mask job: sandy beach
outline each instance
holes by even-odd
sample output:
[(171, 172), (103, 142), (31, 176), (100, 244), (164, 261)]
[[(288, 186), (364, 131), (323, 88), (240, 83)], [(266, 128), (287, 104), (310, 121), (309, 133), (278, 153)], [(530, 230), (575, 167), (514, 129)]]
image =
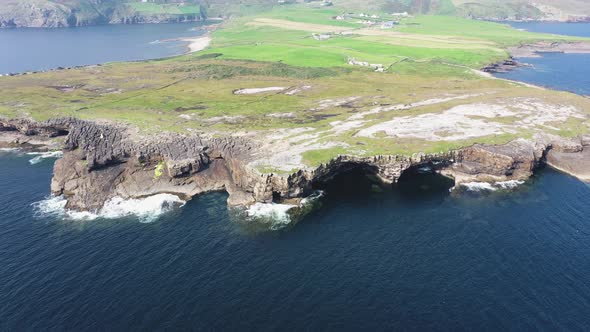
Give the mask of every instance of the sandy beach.
[(196, 38), (186, 38), (182, 40), (187, 41), (191, 43), (188, 45), (189, 51), (189, 53), (197, 52), (202, 50), (209, 46), (209, 45), (211, 41), (211, 37), (209, 36), (200, 36)]

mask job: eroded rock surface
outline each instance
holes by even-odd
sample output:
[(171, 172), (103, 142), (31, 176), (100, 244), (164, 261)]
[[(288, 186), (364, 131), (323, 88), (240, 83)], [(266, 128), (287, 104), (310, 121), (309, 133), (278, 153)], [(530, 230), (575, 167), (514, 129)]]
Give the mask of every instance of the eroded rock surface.
[(155, 135), (138, 134), (134, 129), (121, 125), (83, 121), (74, 119), (59, 119), (39, 123), (27, 120), (0, 120), (0, 138), (18, 134), (23, 137), (35, 137), (39, 140), (67, 135), (63, 143), (64, 157), (55, 163), (51, 190), (54, 195), (64, 195), (68, 200), (67, 209), (97, 211), (112, 197), (139, 198), (164, 193), (175, 194), (186, 198), (212, 191), (228, 191), (230, 205), (248, 205), (258, 202), (270, 203), (274, 201), (297, 200), (309, 195), (317, 184), (328, 182), (337, 175), (356, 168), (361, 168), (365, 174), (373, 175), (384, 183), (394, 183), (410, 168), (423, 165), (454, 178), (457, 184), (475, 181), (489, 182), (527, 179), (546, 158), (549, 165), (586, 180), (590, 180), (590, 137), (567, 139), (540, 134), (531, 140), (520, 139), (498, 146), (476, 145), (440, 154), (416, 154), (412, 156), (374, 156), (370, 157), (340, 156), (316, 168), (303, 168), (289, 175), (262, 174), (250, 166), (257, 151), (257, 145), (247, 139), (236, 137), (217, 138), (167, 133)]
[(567, 140), (559, 141), (553, 144), (552, 149), (548, 151), (546, 160), (548, 165), (552, 166), (554, 168), (574, 176), (586, 182), (590, 182), (590, 136), (584, 136), (577, 140)]

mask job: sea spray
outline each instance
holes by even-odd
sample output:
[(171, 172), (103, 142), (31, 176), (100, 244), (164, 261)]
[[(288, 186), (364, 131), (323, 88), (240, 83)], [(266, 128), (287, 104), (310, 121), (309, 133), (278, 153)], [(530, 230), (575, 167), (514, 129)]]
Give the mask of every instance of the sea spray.
[(79, 212), (66, 209), (67, 200), (62, 196), (52, 196), (39, 202), (33, 203), (35, 211), (35, 215), (39, 217), (50, 216), (58, 217), (62, 219), (85, 220), (92, 220), (100, 218), (109, 219), (116, 219), (131, 216), (135, 216), (143, 223), (149, 223), (157, 220), (159, 216), (172, 210), (177, 207), (182, 207), (186, 202), (175, 195), (169, 194), (158, 194), (144, 198), (132, 199), (124, 199), (120, 197), (115, 197), (105, 203), (104, 207), (95, 213), (91, 212)]
[(133, 215), (138, 217), (140, 222), (147, 223), (155, 221), (159, 216), (170, 211), (176, 207), (182, 207), (186, 202), (175, 195), (171, 194), (160, 194), (138, 199), (125, 199), (118, 197), (116, 197), (107, 202), (98, 215), (103, 218), (114, 219)]
[(14, 152), (18, 152), (21, 150), (18, 148), (0, 148), (0, 152), (7, 152), (5, 153)]
[(461, 183), (459, 186), (467, 191), (474, 192), (490, 191), (505, 190), (514, 190), (519, 186), (525, 183), (525, 181), (517, 180), (511, 180), (507, 181), (502, 181), (493, 183), (485, 182), (475, 182)]
[(52, 151), (48, 152), (30, 152), (26, 154), (29, 155), (35, 155), (37, 156), (29, 160), (30, 165), (34, 165), (39, 163), (46, 159), (51, 158), (62, 158), (63, 156), (63, 152), (61, 151)]
[(509, 181), (497, 182), (496, 181), (495, 186), (501, 188), (499, 189), (509, 190), (514, 189), (521, 185), (525, 183), (525, 181), (515, 180), (511, 180)]
[(264, 230), (270, 230), (274, 231), (286, 228), (288, 226), (294, 224), (310, 213), (318, 208), (324, 193), (323, 191), (317, 191), (305, 198), (304, 198), (297, 204), (261, 203), (256, 203), (245, 209), (241, 208), (237, 208), (233, 209), (233, 217), (239, 222), (251, 225), (259, 225)]
[(467, 183), (463, 183), (459, 185), (465, 189), (465, 190), (473, 192), (488, 191), (496, 191), (497, 189), (491, 183), (485, 182), (471, 182)]
[(270, 224), (270, 228), (273, 230), (277, 230), (285, 227), (291, 223), (291, 216), (289, 215), (289, 211), (297, 207), (297, 205), (269, 203), (255, 203), (246, 210), (246, 214), (251, 220), (255, 220), (262, 223)]

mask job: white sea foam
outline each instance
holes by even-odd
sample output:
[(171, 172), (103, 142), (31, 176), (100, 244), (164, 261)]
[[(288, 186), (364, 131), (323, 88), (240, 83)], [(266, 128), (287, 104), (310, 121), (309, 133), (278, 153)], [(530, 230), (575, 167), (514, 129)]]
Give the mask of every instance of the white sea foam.
[(98, 218), (115, 219), (130, 216), (137, 216), (140, 222), (145, 223), (153, 222), (161, 215), (170, 211), (175, 207), (182, 206), (186, 203), (177, 196), (170, 194), (159, 194), (144, 198), (136, 199), (124, 199), (120, 197), (116, 197), (108, 201), (98, 213), (73, 211), (65, 209), (67, 201), (63, 196), (54, 196), (33, 204), (37, 216), (53, 216), (77, 220), (93, 220)]
[(420, 174), (429, 174), (433, 172), (433, 169), (429, 166), (418, 167), (417, 172)]
[(271, 229), (278, 229), (283, 227), (291, 223), (291, 218), (288, 212), (292, 209), (297, 207), (297, 205), (284, 204), (268, 203), (255, 203), (249, 207), (246, 211), (247, 215), (250, 217), (268, 220), (272, 221)]
[(492, 184), (485, 182), (468, 182), (470, 183), (465, 183), (459, 184), (464, 188), (469, 191), (477, 192), (482, 191), (496, 191), (497, 189)]
[(0, 148), (0, 152), (17, 152), (21, 149), (17, 148)]
[(98, 215), (105, 218), (113, 219), (133, 215), (138, 216), (141, 222), (145, 222), (147, 223), (155, 221), (159, 216), (170, 211), (175, 207), (179, 206), (183, 206), (186, 202), (180, 199), (178, 196), (170, 194), (160, 194), (139, 199), (128, 199), (126, 200), (119, 197), (116, 197), (107, 202)]
[(61, 151), (51, 151), (49, 152), (30, 152), (26, 154), (31, 155), (35, 155), (37, 156), (28, 161), (32, 165), (37, 164), (48, 158), (59, 158), (63, 157), (63, 152)]
[(301, 200), (300, 205), (300, 206), (304, 206), (312, 203), (323, 197), (324, 197), (325, 194), (324, 191), (318, 190), (314, 192), (314, 193), (307, 197)]
[(300, 201), (299, 205), (270, 203), (256, 203), (250, 206), (246, 211), (247, 217), (255, 218), (271, 224), (271, 229), (276, 230), (280, 229), (290, 224), (292, 221), (289, 211), (295, 208), (303, 208), (313, 203), (325, 195), (323, 191), (316, 191), (316, 192)]
[(519, 186), (525, 183), (524, 181), (516, 180), (509, 180), (511, 181), (496, 182), (494, 185), (502, 189), (507, 190), (514, 189)]
[(463, 183), (459, 185), (463, 187), (467, 190), (475, 192), (484, 191), (510, 190), (514, 189), (520, 185), (524, 184), (524, 181), (516, 180), (511, 180), (507, 181), (504, 181), (492, 183), (482, 182), (475, 182)]

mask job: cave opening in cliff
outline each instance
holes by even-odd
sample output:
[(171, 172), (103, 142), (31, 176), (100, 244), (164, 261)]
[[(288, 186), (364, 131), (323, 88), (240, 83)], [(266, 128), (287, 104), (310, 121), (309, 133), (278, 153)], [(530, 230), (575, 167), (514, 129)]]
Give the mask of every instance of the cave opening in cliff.
[(280, 192), (274, 191), (273, 190), (272, 197), (272, 201), (275, 203), (280, 203), (282, 201), (282, 197)]
[(436, 196), (442, 195), (445, 196), (449, 194), (451, 188), (455, 187), (455, 181), (448, 177), (442, 175), (437, 172), (435, 166), (431, 163), (427, 163), (414, 166), (404, 171), (396, 183), (395, 188), (400, 191), (401, 194), (407, 197), (413, 197)]
[(321, 190), (327, 193), (331, 197), (336, 197), (362, 195), (368, 193), (375, 192), (379, 192), (383, 190), (385, 185), (376, 177), (377, 169), (370, 166), (358, 164), (346, 164), (313, 183), (313, 189), (317, 190)]
[(55, 137), (67, 136), (69, 133), (69, 131), (65, 129), (58, 129), (55, 134)]

